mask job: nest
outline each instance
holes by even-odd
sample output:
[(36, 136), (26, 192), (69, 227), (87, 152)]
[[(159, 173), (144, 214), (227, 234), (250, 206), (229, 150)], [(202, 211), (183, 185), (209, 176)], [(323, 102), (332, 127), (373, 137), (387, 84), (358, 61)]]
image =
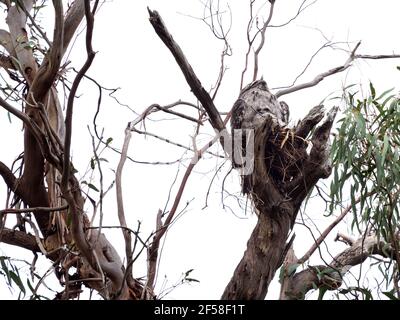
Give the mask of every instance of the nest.
[(271, 131), (267, 139), (264, 140), (264, 149), (265, 169), (269, 177), (273, 179), (275, 183), (279, 186), (291, 181), (302, 172), (303, 164), (307, 156), (306, 150), (309, 143), (301, 137), (297, 136), (293, 130), (294, 129), (276, 127), (275, 129)]

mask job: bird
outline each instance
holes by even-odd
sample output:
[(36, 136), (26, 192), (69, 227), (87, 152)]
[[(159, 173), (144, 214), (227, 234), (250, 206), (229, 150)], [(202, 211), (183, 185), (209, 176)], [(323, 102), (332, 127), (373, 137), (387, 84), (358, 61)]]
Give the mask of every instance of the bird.
[(231, 113), (232, 154), (232, 164), (233, 168), (241, 170), (242, 182), (242, 194), (249, 194), (252, 190), (252, 179), (251, 170), (254, 165), (254, 157), (251, 157), (251, 139), (254, 139), (254, 134), (257, 128), (261, 127), (269, 116), (281, 127), (287, 126), (289, 117), (289, 106), (284, 102), (279, 102), (275, 96), (271, 93), (265, 80), (261, 79), (252, 82), (242, 89), (238, 98), (233, 105)]

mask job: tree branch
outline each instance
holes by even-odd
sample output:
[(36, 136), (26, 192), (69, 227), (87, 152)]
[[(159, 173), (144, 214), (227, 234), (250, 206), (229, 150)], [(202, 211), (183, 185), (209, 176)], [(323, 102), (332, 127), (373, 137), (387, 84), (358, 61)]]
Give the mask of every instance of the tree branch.
[(385, 59), (400, 58), (400, 54), (380, 55), (376, 55), (356, 54), (357, 50), (361, 44), (359, 41), (351, 52), (346, 62), (342, 65), (335, 68), (331, 69), (316, 76), (312, 81), (301, 84), (285, 89), (279, 91), (275, 94), (277, 98), (287, 94), (292, 93), (304, 89), (316, 86), (318, 84), (327, 77), (342, 72), (347, 69), (351, 66), (354, 60), (359, 59), (370, 59), (374, 60)]
[(38, 207), (22, 209), (12, 209), (12, 208), (0, 210), (0, 214), (16, 214), (34, 212), (45, 212), (49, 213), (53, 212), (62, 211), (68, 209), (69, 206), (68, 205), (64, 205), (66, 206), (52, 208), (50, 207)]
[(334, 258), (332, 262), (327, 266), (310, 267), (291, 276), (288, 280), (290, 282), (281, 298), (286, 300), (291, 299), (304, 299), (307, 292), (316, 288), (325, 288), (329, 290), (335, 290), (341, 286), (343, 278), (349, 271), (353, 267), (363, 263), (366, 259), (372, 255), (380, 255), (385, 258), (393, 259), (395, 253), (393, 248), (381, 239), (379, 241), (376, 235), (368, 235), (362, 237), (356, 241), (348, 248)]
[(17, 185), (17, 179), (12, 172), (4, 163), (0, 161), (0, 174), (4, 180), (9, 189), (14, 190), (16, 189)]
[(85, 7), (84, 0), (75, 0), (67, 12), (64, 22), (63, 48), (63, 55), (64, 55), (74, 35), (82, 20), (85, 15)]
[(125, 216), (124, 207), (122, 187), (122, 171), (127, 158), (127, 154), (131, 137), (131, 131), (128, 126), (125, 131), (125, 137), (121, 154), (120, 160), (117, 166), (115, 184), (116, 182), (116, 194), (118, 213), (118, 217), (122, 230), (125, 242), (125, 248), (127, 268), (126, 273), (128, 278), (132, 278), (132, 248), (132, 241), (131, 234), (128, 229), (126, 220)]
[[(37, 70), (37, 64), (34, 58), (32, 50), (29, 46), (26, 45), (28, 41), (28, 37), (26, 29), (26, 25), (27, 17), (23, 10), (20, 9), (16, 2), (14, 5), (9, 8), (8, 13), (6, 20), (9, 27), (11, 41), (11, 45), (15, 54), (16, 62), (21, 73), (29, 84), (31, 84), (36, 74)], [(33, 5), (33, 0), (22, 0), (24, 6), (28, 12), (32, 9)]]
[(72, 85), (68, 99), (66, 115), (65, 122), (66, 131), (65, 135), (64, 148), (64, 156), (62, 178), (62, 187), (66, 190), (69, 188), (67, 187), (70, 174), (70, 154), (72, 131), (72, 122), (74, 102), (75, 96), (81, 81), (85, 74), (89, 69), (95, 57), (95, 53), (92, 48), (92, 40), (94, 24), (94, 19), (93, 15), (90, 10), (90, 0), (85, 0), (85, 13), (87, 21), (86, 44), (87, 58), (83, 66), (76, 76)]
[(33, 252), (37, 253), (41, 252), (41, 251), (36, 241), (35, 236), (28, 234), (27, 233), (15, 230), (11, 230), (6, 228), (4, 229), (3, 229), (0, 235), (0, 240), (5, 243), (11, 245), (20, 247)]
[(260, 35), (261, 33), (261, 41), (257, 49), (255, 50), (254, 55), (254, 65), (253, 80), (254, 82), (257, 78), (258, 72), (259, 63), (258, 65), (259, 54), (264, 46), (265, 42), (265, 36), (266, 30), (269, 25), (272, 18), (275, 4), (275, 0), (274, 1), (270, 1), (270, 8), (269, 15), (261, 30)]
[(55, 28), (53, 38), (53, 43), (50, 49), (38, 71), (33, 81), (30, 91), (31, 94), (33, 94), (34, 101), (42, 102), (45, 96), (48, 92), (53, 84), (58, 72), (61, 63), (63, 48), (63, 39), (64, 29), (63, 12), (62, 1), (58, 0), (53, 0), (53, 4), (55, 13)]
[[(299, 260), (295, 263), (301, 264), (305, 263), (319, 247), (321, 244), (335, 227), (341, 222), (348, 213), (352, 210), (353, 206), (351, 204), (344, 208), (339, 216), (322, 232), (320, 236), (314, 243), (308, 251), (304, 254), (302, 258), (298, 259)], [(354, 205), (360, 202), (361, 201), (361, 197), (360, 197), (356, 199), (355, 198)], [(377, 191), (374, 191), (369, 193), (364, 197), (368, 197), (374, 194)]]
[(155, 31), (160, 38), (171, 52), (182, 71), (189, 86), (206, 111), (210, 119), (210, 122), (213, 128), (218, 131), (223, 131), (225, 127), (219, 113), (214, 104), (212, 99), (208, 93), (203, 87), (200, 81), (197, 77), (179, 45), (175, 41), (167, 29), (161, 17), (157, 11), (153, 11), (148, 8), (148, 10), (150, 17), (150, 21)]

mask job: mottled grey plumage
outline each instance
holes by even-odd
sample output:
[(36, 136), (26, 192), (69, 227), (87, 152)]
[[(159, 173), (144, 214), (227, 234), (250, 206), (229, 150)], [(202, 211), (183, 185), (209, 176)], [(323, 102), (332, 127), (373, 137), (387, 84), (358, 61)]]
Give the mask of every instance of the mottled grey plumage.
[[(288, 105), (284, 102), (279, 102), (274, 95), (270, 92), (266, 83), (264, 80), (258, 80), (249, 84), (242, 90), (238, 99), (235, 103), (232, 109), (231, 126), (233, 138), (235, 135), (235, 129), (251, 129), (255, 130), (262, 125), (263, 125), (267, 117), (271, 117), (282, 127), (287, 125), (289, 117), (289, 110)], [(242, 182), (242, 191), (245, 195), (250, 192), (252, 187), (251, 175), (244, 175)], [(232, 145), (232, 150), (241, 150), (242, 154), (246, 151), (246, 137), (243, 131), (242, 135), (241, 146)], [(242, 167), (243, 163), (237, 163), (232, 159), (233, 168), (238, 168)], [(234, 144), (235, 139), (232, 140)]]

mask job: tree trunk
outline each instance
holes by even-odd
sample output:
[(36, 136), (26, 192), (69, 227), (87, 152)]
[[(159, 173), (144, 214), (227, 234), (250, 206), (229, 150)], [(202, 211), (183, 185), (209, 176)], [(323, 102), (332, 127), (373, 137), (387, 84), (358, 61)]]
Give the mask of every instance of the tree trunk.
[(293, 238), (287, 243), (288, 236), (292, 228), (301, 203), (319, 179), (328, 177), (331, 170), (328, 159), (328, 140), (331, 127), (338, 108), (331, 109), (322, 125), (315, 130), (310, 140), (313, 146), (311, 151), (307, 153), (308, 144), (305, 139), (322, 119), (324, 115), (323, 106), (317, 106), (294, 128), (281, 127), (272, 117), (265, 120), (264, 125), (255, 130), (254, 155), (254, 170), (251, 176), (253, 184), (253, 189), (250, 196), (259, 219), (247, 244), (247, 248), (221, 298), (230, 300), (243, 299), (265, 299), (270, 284), (291, 246)]

